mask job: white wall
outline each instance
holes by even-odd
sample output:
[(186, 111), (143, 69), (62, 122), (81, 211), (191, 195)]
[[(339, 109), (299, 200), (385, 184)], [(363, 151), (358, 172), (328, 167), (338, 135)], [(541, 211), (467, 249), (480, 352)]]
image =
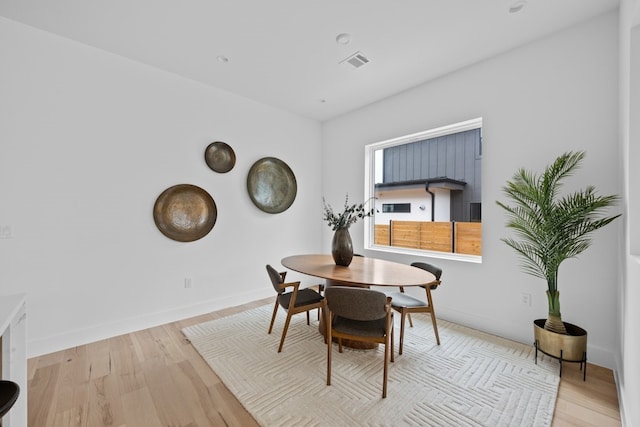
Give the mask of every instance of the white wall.
[[(593, 183), (602, 194), (622, 193), (618, 168), (620, 155), (618, 142), (618, 92), (617, 17), (614, 12), (449, 75), (325, 123), (323, 127), (323, 184), (325, 197), (337, 199), (346, 192), (352, 195), (364, 194), (364, 145), (479, 117), (483, 117), (483, 255), (481, 264), (439, 259), (430, 260), (444, 268), (443, 283), (434, 296), (438, 316), (527, 343), (533, 343), (532, 320), (547, 316), (546, 283), (520, 271), (515, 253), (498, 239), (507, 235), (504, 215), (494, 200), (505, 200), (500, 189), (519, 167), (539, 170), (567, 150), (587, 150), (587, 155), (582, 169), (566, 186), (570, 189)], [(619, 240), (622, 220), (599, 231), (592, 247), (577, 259), (567, 261), (560, 269), (560, 285), (563, 320), (585, 327), (589, 332), (588, 355), (590, 361), (613, 368), (616, 349), (616, 291), (620, 279), (617, 259), (620, 254)], [(363, 230), (361, 223), (350, 228), (356, 251), (363, 252)], [(410, 263), (416, 258), (364, 251), (368, 255)], [(532, 307), (521, 306), (521, 293), (532, 293)], [(331, 231), (325, 226), (323, 242), (328, 249)], [(459, 94), (466, 94), (463, 103)]]
[[(317, 122), (305, 119), (5, 19), (0, 21), (0, 226), (10, 226), (13, 238), (0, 240), (0, 295), (27, 292), (29, 356), (33, 356), (272, 295), (265, 268), (268, 262), (281, 269), (280, 258), (295, 253), (320, 251), (320, 164), (321, 127)], [(181, 182), (201, 186), (213, 196), (218, 208), (217, 222), (209, 235), (195, 242), (181, 243), (165, 238), (154, 225), (152, 210), (157, 196), (165, 189)], [(246, 193), (246, 175), (253, 162), (264, 156), (275, 156), (286, 162), (296, 174), (298, 191), (292, 208), (275, 216), (256, 209)], [(207, 167), (202, 156), (207, 145), (217, 139), (231, 144), (237, 155), (236, 167), (227, 174), (217, 174)], [(193, 289), (184, 290), (185, 277), (192, 278)]]
[(640, 127), (637, 120), (640, 115), (640, 0), (621, 0), (620, 10), (620, 127), (622, 154), (620, 162), (620, 169), (623, 173), (624, 191), (627, 202), (624, 220), (624, 230), (621, 236), (625, 256), (620, 257), (620, 269), (623, 273), (622, 286), (619, 296), (619, 315), (618, 319), (620, 328), (619, 355), (616, 380), (623, 421), (626, 426), (640, 426), (640, 367), (637, 362), (640, 358), (640, 312), (637, 305), (640, 300), (640, 236), (638, 222), (640, 218), (640, 193), (637, 188), (640, 177), (638, 170), (640, 158)]

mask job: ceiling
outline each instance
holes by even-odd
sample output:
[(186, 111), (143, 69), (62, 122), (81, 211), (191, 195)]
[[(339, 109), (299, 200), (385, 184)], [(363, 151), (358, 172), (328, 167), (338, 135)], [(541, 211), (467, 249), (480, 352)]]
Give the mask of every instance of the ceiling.
[[(528, 0), (518, 13), (510, 13), (510, 7), (524, 0), (166, 0), (0, 0), (0, 16), (38, 28), (215, 87), (312, 119), (323, 121), (371, 103), (590, 18), (617, 9), (620, 0)], [(342, 60), (359, 51), (370, 61), (357, 69)], [(348, 44), (339, 44), (335, 38), (344, 32), (350, 35)]]

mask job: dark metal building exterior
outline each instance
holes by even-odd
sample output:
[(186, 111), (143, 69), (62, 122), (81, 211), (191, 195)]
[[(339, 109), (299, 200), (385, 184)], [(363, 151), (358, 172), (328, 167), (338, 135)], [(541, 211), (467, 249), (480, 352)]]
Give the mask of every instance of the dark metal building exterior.
[(391, 190), (397, 186), (423, 186), (427, 192), (433, 195), (428, 188), (443, 188), (451, 191), (451, 221), (481, 221), (481, 176), (482, 136), (481, 127), (457, 133), (396, 146), (384, 149), (383, 162), (383, 182), (376, 185), (376, 190)]

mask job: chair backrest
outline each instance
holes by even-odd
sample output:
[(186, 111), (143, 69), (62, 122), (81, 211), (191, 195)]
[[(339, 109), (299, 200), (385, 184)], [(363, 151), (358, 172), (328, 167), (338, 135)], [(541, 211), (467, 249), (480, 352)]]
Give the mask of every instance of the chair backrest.
[[(415, 262), (410, 265), (424, 270), (428, 271), (434, 275), (437, 281), (441, 281), (440, 280), (442, 273), (442, 269), (431, 264), (423, 262)], [(430, 288), (435, 289), (435, 285)]]
[(280, 273), (271, 266), (272, 265), (267, 264), (266, 267), (268, 273), (275, 291), (279, 294), (283, 293), (283, 289), (281, 289), (279, 285), (283, 283), (284, 283), (284, 281)]
[(325, 291), (325, 296), (329, 310), (336, 315), (345, 318), (362, 321), (367, 321), (380, 319), (386, 316), (385, 306), (387, 302), (387, 297), (384, 293), (370, 289), (353, 287), (339, 286), (329, 286)]

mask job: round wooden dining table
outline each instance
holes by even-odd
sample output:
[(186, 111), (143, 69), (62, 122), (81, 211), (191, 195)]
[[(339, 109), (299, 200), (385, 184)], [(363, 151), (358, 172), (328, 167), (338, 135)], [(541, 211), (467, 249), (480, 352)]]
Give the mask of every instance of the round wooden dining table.
[(331, 254), (310, 254), (308, 255), (296, 255), (283, 258), (281, 262), (283, 266), (294, 271), (308, 275), (326, 279), (334, 282), (338, 282), (342, 285), (367, 286), (419, 286), (428, 284), (436, 280), (433, 274), (425, 270), (408, 265), (385, 260), (367, 257), (354, 256), (351, 263), (348, 267), (336, 265)]
[[(380, 259), (358, 256), (354, 256), (351, 263), (348, 267), (336, 265), (331, 254), (311, 254), (309, 255), (297, 255), (286, 257), (281, 260), (282, 265), (291, 270), (308, 275), (326, 279), (326, 286), (333, 286), (337, 285), (366, 287), (375, 286), (422, 286), (437, 280), (433, 274), (425, 270), (408, 265)], [(360, 349), (371, 349), (376, 348), (378, 344), (348, 340), (343, 340), (343, 344), (350, 347)], [(321, 322), (319, 326), (320, 333), (324, 335), (324, 329)]]

